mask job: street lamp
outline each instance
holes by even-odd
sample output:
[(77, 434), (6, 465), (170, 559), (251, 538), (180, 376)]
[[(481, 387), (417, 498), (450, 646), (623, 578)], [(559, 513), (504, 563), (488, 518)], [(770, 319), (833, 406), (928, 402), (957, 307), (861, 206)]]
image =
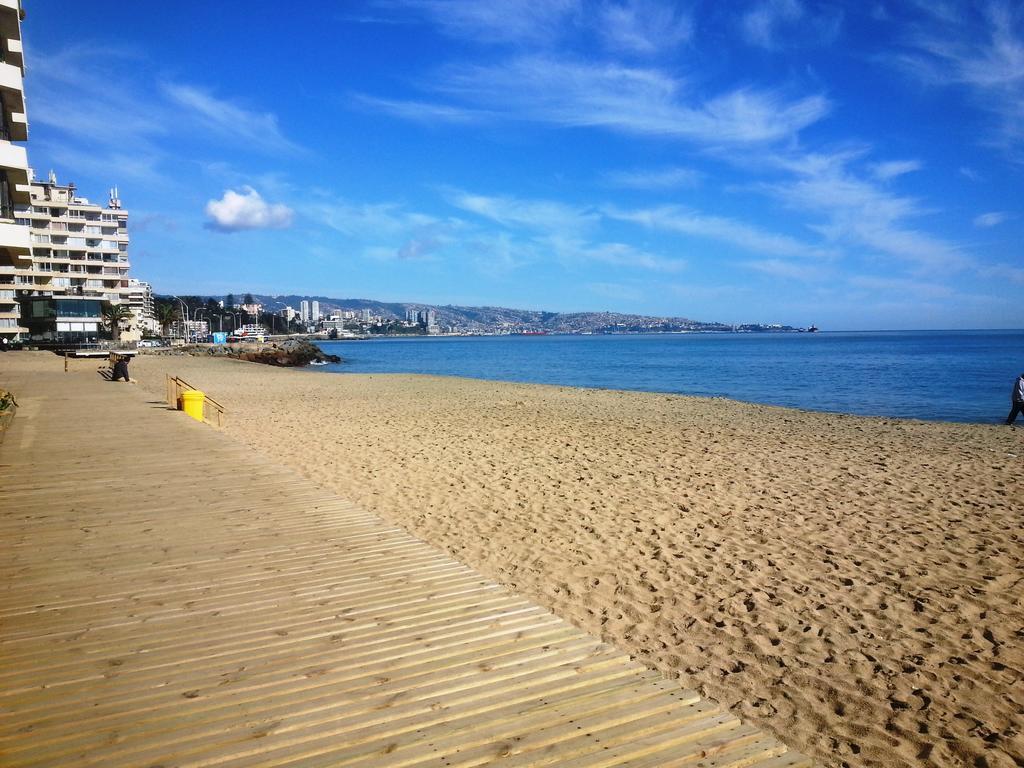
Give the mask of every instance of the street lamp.
[(189, 319), (188, 308), (184, 301), (179, 296), (172, 295), (172, 298), (178, 300), (182, 307), (183, 329), (186, 343), (189, 343)]

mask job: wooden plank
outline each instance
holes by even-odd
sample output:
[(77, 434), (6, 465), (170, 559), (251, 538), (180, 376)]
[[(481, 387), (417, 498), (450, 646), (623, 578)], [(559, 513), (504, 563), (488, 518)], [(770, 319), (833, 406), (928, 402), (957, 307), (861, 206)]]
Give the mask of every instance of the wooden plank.
[[(62, 373), (18, 373), (18, 387), (29, 393), (0, 451), (6, 481), (0, 486), (0, 538), (4, 543), (0, 600), (0, 749), (5, 766), (277, 765), (472, 766), (499, 760), (509, 766), (751, 766), (779, 768), (809, 764), (782, 744), (610, 648), (357, 506), (338, 499), (204, 425), (150, 403), (138, 389), (113, 387)], [(133, 460), (108, 462), (103, 445), (121, 445)], [(127, 503), (111, 503), (111, 488), (135, 488)]]

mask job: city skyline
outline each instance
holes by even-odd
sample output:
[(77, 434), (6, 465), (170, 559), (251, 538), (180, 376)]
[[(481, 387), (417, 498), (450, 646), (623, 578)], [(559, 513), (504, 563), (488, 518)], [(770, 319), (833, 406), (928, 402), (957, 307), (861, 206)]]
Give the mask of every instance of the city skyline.
[[(23, 27), (30, 64), (25, 87), (32, 124), (28, 158), (40, 176), (52, 169), (94, 196), (116, 184), (133, 214), (133, 274), (163, 293), (345, 294), (389, 301), (691, 317), (710, 322), (811, 324), (831, 329), (1024, 327), (1021, 207), (1024, 91), (1017, 61), (1024, 46), (1024, 12), (1010, 3), (945, 4), (933, 10), (881, 2), (867, 6), (772, 0), (719, 9), (702, 4), (643, 2), (548, 3), (399, 0), (346, 4), (326, 12), (303, 6), (267, 22), (252, 4), (179, 5), (172, 8), (114, 2), (108, 14), (36, 0)], [(182, 24), (180, 18), (195, 14), (203, 24)]]

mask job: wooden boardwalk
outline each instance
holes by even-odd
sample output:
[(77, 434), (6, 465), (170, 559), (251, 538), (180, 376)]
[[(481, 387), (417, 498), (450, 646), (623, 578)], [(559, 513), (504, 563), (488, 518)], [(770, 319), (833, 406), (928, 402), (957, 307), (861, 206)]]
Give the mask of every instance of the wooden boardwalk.
[(135, 387), (60, 372), (12, 374), (0, 368), (0, 385), (16, 391), (21, 407), (0, 451), (0, 766), (477, 766), (794, 766), (810, 764), (774, 739), (485, 578), (379, 518), (314, 486), (209, 427), (174, 413)]

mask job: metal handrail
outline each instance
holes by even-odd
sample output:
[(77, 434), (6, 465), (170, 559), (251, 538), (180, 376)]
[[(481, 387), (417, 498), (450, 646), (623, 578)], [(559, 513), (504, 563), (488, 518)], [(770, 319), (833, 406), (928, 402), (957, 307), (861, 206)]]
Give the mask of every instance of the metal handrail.
[[(169, 407), (179, 409), (179, 397), (183, 391), (201, 391), (179, 377), (166, 374), (167, 402)], [(204, 421), (219, 428), (223, 426), (223, 422), (226, 412), (224, 406), (208, 395), (204, 396)], [(215, 422), (207, 412), (207, 404), (216, 414)]]

